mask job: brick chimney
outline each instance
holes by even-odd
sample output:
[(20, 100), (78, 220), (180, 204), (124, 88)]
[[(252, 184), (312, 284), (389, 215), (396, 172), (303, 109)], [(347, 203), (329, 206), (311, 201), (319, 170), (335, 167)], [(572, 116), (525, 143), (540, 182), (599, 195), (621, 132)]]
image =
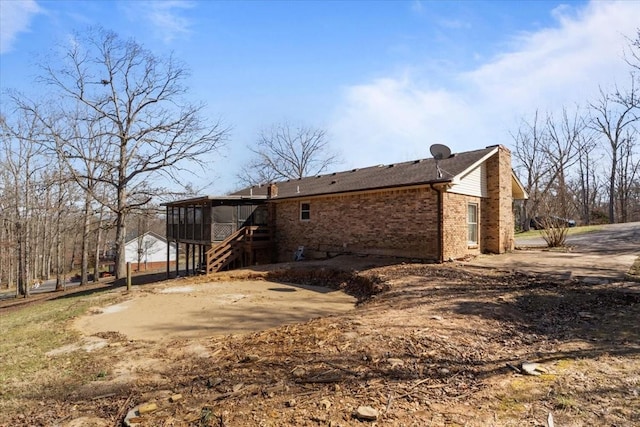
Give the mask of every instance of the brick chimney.
[(482, 232), (484, 243), (484, 251), (492, 253), (501, 253), (512, 250), (514, 246), (514, 225), (513, 210), (511, 153), (506, 147), (499, 145), (497, 153), (486, 161), (487, 186), (488, 197), (483, 202), (482, 213)]
[(267, 198), (273, 198), (278, 196), (278, 188), (276, 184), (274, 183), (272, 183), (268, 185), (267, 190)]

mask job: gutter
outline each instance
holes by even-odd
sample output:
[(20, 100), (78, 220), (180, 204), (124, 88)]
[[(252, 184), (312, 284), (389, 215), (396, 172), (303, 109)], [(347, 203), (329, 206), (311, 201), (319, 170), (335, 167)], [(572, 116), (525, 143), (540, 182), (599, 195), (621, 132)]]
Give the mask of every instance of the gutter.
[(444, 259), (443, 254), (443, 247), (444, 245), (442, 227), (443, 222), (442, 201), (442, 190), (437, 188), (434, 183), (430, 183), (430, 188), (437, 192), (437, 241), (437, 257), (438, 263), (443, 263)]

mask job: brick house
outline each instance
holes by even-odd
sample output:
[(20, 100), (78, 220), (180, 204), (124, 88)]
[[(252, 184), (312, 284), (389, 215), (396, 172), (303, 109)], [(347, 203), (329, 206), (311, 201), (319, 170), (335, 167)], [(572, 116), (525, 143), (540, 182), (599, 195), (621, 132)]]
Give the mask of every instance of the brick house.
[[(250, 238), (236, 236), (236, 253), (245, 254), (240, 264), (273, 261), (291, 261), (299, 248), (303, 248), (305, 258), (325, 257), (342, 253), (381, 255), (440, 261), (484, 253), (501, 253), (513, 249), (514, 237), (513, 200), (527, 198), (526, 192), (512, 171), (510, 150), (502, 146), (491, 146), (483, 149), (454, 154), (441, 160), (427, 159), (376, 166), (249, 187), (228, 196), (196, 198), (167, 204), (167, 237), (177, 243), (187, 243), (175, 225), (183, 214), (185, 227), (189, 222), (189, 209), (202, 209), (211, 218), (201, 221), (204, 241), (199, 241), (199, 262), (210, 266), (216, 247), (221, 248), (228, 237), (221, 241), (214, 238), (216, 223), (213, 212), (219, 205), (233, 206), (227, 211), (240, 211), (239, 206), (245, 206), (245, 213), (234, 219), (230, 236), (249, 226), (253, 231)], [(254, 237), (259, 228), (263, 229), (261, 240)], [(219, 262), (214, 269), (207, 267), (207, 271), (218, 270)], [(239, 259), (233, 255), (228, 255), (227, 259)]]

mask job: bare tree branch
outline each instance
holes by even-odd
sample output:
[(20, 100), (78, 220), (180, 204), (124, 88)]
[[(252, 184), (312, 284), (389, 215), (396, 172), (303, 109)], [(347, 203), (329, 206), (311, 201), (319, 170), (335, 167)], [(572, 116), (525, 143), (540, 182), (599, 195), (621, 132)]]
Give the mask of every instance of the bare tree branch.
[[(114, 33), (94, 27), (83, 34), (77, 34), (71, 44), (65, 47), (63, 58), (43, 65), (40, 80), (53, 88), (60, 97), (56, 116), (65, 118), (62, 124), (42, 118), (54, 139), (55, 150), (62, 158), (79, 184), (116, 215), (116, 277), (122, 277), (125, 271), (124, 252), (127, 214), (150, 201), (158, 187), (150, 181), (162, 174), (168, 178), (183, 164), (205, 165), (205, 156), (216, 152), (225, 142), (228, 130), (219, 123), (209, 124), (202, 119), (204, 105), (190, 103), (183, 98), (187, 91), (184, 81), (187, 76), (186, 68), (171, 56), (157, 57), (132, 40), (123, 40)], [(109, 186), (114, 190), (108, 194), (109, 200), (102, 197), (103, 192), (98, 183)]]
[(322, 129), (300, 126), (295, 127), (287, 123), (281, 123), (261, 132), (255, 145), (249, 148), (255, 156), (244, 166), (238, 176), (239, 180), (246, 185), (253, 185), (266, 183), (282, 179), (296, 179), (325, 172), (330, 166), (339, 163), (339, 156), (331, 149), (326, 131)]

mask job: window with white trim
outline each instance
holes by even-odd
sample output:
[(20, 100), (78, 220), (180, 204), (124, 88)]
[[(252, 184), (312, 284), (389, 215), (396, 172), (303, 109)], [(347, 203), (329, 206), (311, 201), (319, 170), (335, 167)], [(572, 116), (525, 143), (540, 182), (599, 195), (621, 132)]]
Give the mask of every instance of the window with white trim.
[(468, 245), (478, 245), (478, 204), (474, 203), (468, 203), (468, 213), (467, 217), (468, 229)]
[(303, 221), (309, 221), (310, 219), (310, 202), (301, 202), (300, 205), (300, 220)]

